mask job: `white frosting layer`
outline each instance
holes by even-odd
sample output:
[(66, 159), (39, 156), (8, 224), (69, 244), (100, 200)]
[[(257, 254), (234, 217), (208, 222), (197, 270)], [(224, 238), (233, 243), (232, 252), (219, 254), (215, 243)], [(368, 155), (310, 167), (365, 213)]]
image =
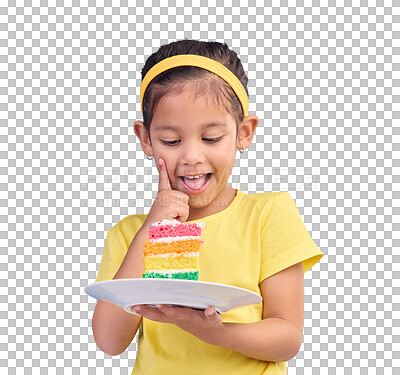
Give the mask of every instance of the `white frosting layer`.
[(190, 253), (166, 253), (154, 255), (149, 255), (145, 257), (147, 258), (174, 258), (179, 256), (192, 257), (199, 257), (199, 252), (192, 252)]
[(202, 229), (204, 229), (205, 225), (205, 223), (204, 222), (186, 223), (182, 223), (175, 219), (172, 220), (164, 219), (163, 220), (150, 224), (149, 227), (151, 226), (170, 225), (175, 226), (183, 224), (195, 224), (201, 228)]
[(151, 272), (163, 274), (177, 273), (188, 272), (195, 272), (199, 270), (197, 269), (179, 269), (161, 270), (154, 270), (152, 269), (147, 271), (144, 273), (149, 273)]
[(153, 243), (169, 243), (181, 240), (186, 240), (199, 239), (200, 241), (201, 237), (199, 236), (182, 236), (180, 237), (171, 237), (155, 239), (150, 239), (149, 241)]

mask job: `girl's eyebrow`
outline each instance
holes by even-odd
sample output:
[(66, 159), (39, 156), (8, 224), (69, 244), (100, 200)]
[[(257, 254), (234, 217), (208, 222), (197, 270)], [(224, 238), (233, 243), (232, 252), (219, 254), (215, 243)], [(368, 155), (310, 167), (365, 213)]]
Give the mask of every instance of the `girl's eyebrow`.
[[(177, 133), (180, 129), (171, 125), (159, 125), (161, 126), (156, 126), (155, 129), (156, 131), (169, 130), (176, 131)], [(226, 127), (226, 124), (224, 123), (218, 122), (215, 122), (211, 123), (205, 124), (200, 128), (205, 129), (212, 127)]]

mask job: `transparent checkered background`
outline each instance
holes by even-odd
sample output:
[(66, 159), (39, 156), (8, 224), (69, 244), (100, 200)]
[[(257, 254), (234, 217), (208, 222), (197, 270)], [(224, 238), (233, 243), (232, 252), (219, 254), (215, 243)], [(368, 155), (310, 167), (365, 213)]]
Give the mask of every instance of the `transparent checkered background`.
[(243, 155), (238, 152), (230, 183), (246, 193), (289, 191), (299, 209), (306, 226), (325, 256), (305, 277), (305, 323), (303, 344), (297, 356), (288, 363), (288, 374), (400, 374), (399, 274), (400, 170), (399, 156), (400, 114), (400, 1), (317, 1), (280, 2), (264, 1), (173, 1), (77, 1), (0, 1), (0, 81), (1, 261), (0, 372), (12, 374), (130, 374), (136, 357), (135, 340), (121, 356), (110, 357), (97, 348), (92, 335), (91, 320), (96, 301), (85, 294), (83, 288), (96, 279), (107, 231), (126, 215), (148, 212), (157, 192), (158, 176), (154, 161), (147, 161), (133, 130), (133, 122), (140, 118), (140, 72), (147, 57), (167, 42), (185, 38), (224, 41), (239, 54), (249, 78), (250, 111), (261, 119), (252, 145)]

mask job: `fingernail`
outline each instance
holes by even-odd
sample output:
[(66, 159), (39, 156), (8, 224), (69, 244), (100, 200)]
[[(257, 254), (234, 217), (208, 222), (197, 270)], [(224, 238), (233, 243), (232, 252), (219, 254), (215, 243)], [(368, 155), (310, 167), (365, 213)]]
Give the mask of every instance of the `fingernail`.
[(159, 309), (162, 307), (161, 304), (155, 304), (155, 306)]

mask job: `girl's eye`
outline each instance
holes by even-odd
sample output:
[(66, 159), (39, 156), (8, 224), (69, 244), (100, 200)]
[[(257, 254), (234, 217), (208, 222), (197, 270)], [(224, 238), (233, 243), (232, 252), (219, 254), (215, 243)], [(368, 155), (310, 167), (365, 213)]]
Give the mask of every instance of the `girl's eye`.
[(176, 142), (179, 142), (177, 141), (167, 141), (161, 140), (162, 143), (166, 145), (172, 146), (176, 144)]
[[(222, 140), (223, 136), (222, 136), (218, 138), (204, 138), (202, 139), (209, 143), (214, 143), (218, 142)], [(161, 140), (162, 143), (169, 146), (173, 146), (180, 142), (179, 140), (171, 141), (167, 141)]]
[(223, 137), (222, 136), (218, 138), (210, 138), (212, 139), (207, 138), (203, 138), (204, 140), (211, 143), (215, 143), (221, 141)]

